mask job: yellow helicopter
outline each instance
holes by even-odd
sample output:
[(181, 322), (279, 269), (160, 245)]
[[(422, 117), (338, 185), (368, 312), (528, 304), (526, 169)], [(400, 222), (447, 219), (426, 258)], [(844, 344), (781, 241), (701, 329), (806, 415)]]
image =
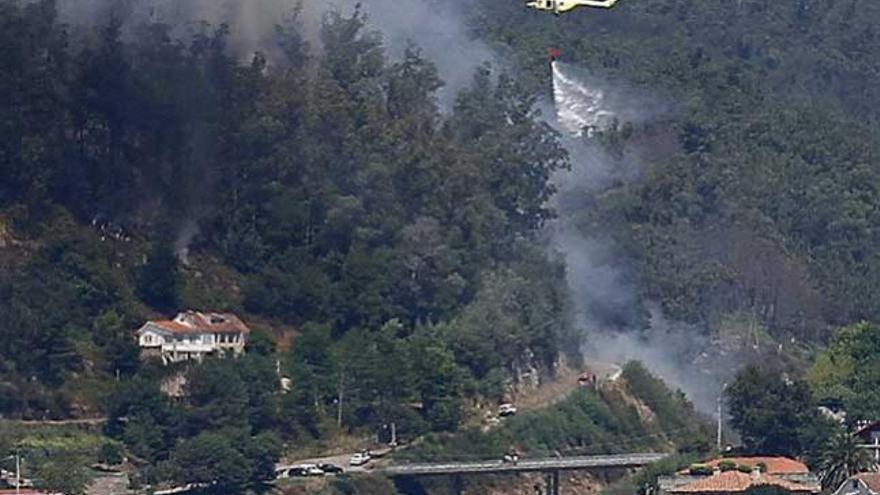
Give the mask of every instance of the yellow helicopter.
[(611, 8), (620, 0), (531, 0), (526, 5), (527, 7), (542, 11), (552, 12), (558, 15), (569, 12), (579, 7), (602, 8)]

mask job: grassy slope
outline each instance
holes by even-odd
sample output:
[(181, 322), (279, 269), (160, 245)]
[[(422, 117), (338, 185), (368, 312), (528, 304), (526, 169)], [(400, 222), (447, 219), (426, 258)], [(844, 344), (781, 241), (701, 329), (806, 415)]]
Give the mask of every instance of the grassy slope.
[[(597, 390), (580, 389), (563, 402), (545, 409), (528, 412), (506, 420), (501, 426), (486, 432), (474, 428), (452, 435), (431, 435), (418, 444), (398, 454), (397, 460), (402, 461), (457, 459), (499, 459), (510, 446), (516, 446), (527, 458), (553, 455), (557, 452), (563, 455), (580, 455), (647, 451), (680, 452), (692, 454), (708, 450), (711, 433), (705, 421), (679, 391), (671, 390), (660, 380), (653, 376), (639, 363), (628, 363), (620, 380)], [(670, 461), (672, 468), (660, 466), (661, 470), (673, 469), (682, 461), (677, 457)]]

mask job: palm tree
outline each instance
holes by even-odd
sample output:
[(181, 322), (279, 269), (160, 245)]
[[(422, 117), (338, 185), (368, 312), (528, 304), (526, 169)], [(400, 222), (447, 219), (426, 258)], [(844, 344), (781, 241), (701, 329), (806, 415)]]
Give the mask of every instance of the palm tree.
[(833, 490), (840, 486), (846, 479), (855, 474), (866, 471), (873, 470), (875, 466), (866, 450), (859, 447), (856, 437), (844, 430), (840, 430), (830, 437), (821, 451), (819, 466), (819, 477), (824, 490)]

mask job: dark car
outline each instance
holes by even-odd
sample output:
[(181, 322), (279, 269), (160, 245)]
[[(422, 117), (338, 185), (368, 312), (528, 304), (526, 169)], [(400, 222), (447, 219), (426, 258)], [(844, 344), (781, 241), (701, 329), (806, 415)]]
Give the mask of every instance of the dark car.
[(344, 472), (343, 468), (333, 464), (326, 463), (322, 463), (317, 465), (321, 470), (328, 474), (340, 474)]
[(304, 477), (309, 475), (308, 470), (303, 467), (294, 467), (289, 469), (287, 473), (288, 477)]

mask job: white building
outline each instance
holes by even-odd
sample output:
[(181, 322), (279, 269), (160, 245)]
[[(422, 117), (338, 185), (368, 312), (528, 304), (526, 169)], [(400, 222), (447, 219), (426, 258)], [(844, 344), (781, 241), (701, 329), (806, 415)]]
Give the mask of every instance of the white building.
[(236, 356), (243, 353), (250, 330), (237, 316), (229, 313), (205, 313), (193, 311), (187, 311), (178, 314), (173, 320), (148, 321), (137, 332), (140, 347), (144, 358), (159, 358), (166, 364), (192, 360), (201, 361), (206, 356), (213, 354), (230, 354)]

